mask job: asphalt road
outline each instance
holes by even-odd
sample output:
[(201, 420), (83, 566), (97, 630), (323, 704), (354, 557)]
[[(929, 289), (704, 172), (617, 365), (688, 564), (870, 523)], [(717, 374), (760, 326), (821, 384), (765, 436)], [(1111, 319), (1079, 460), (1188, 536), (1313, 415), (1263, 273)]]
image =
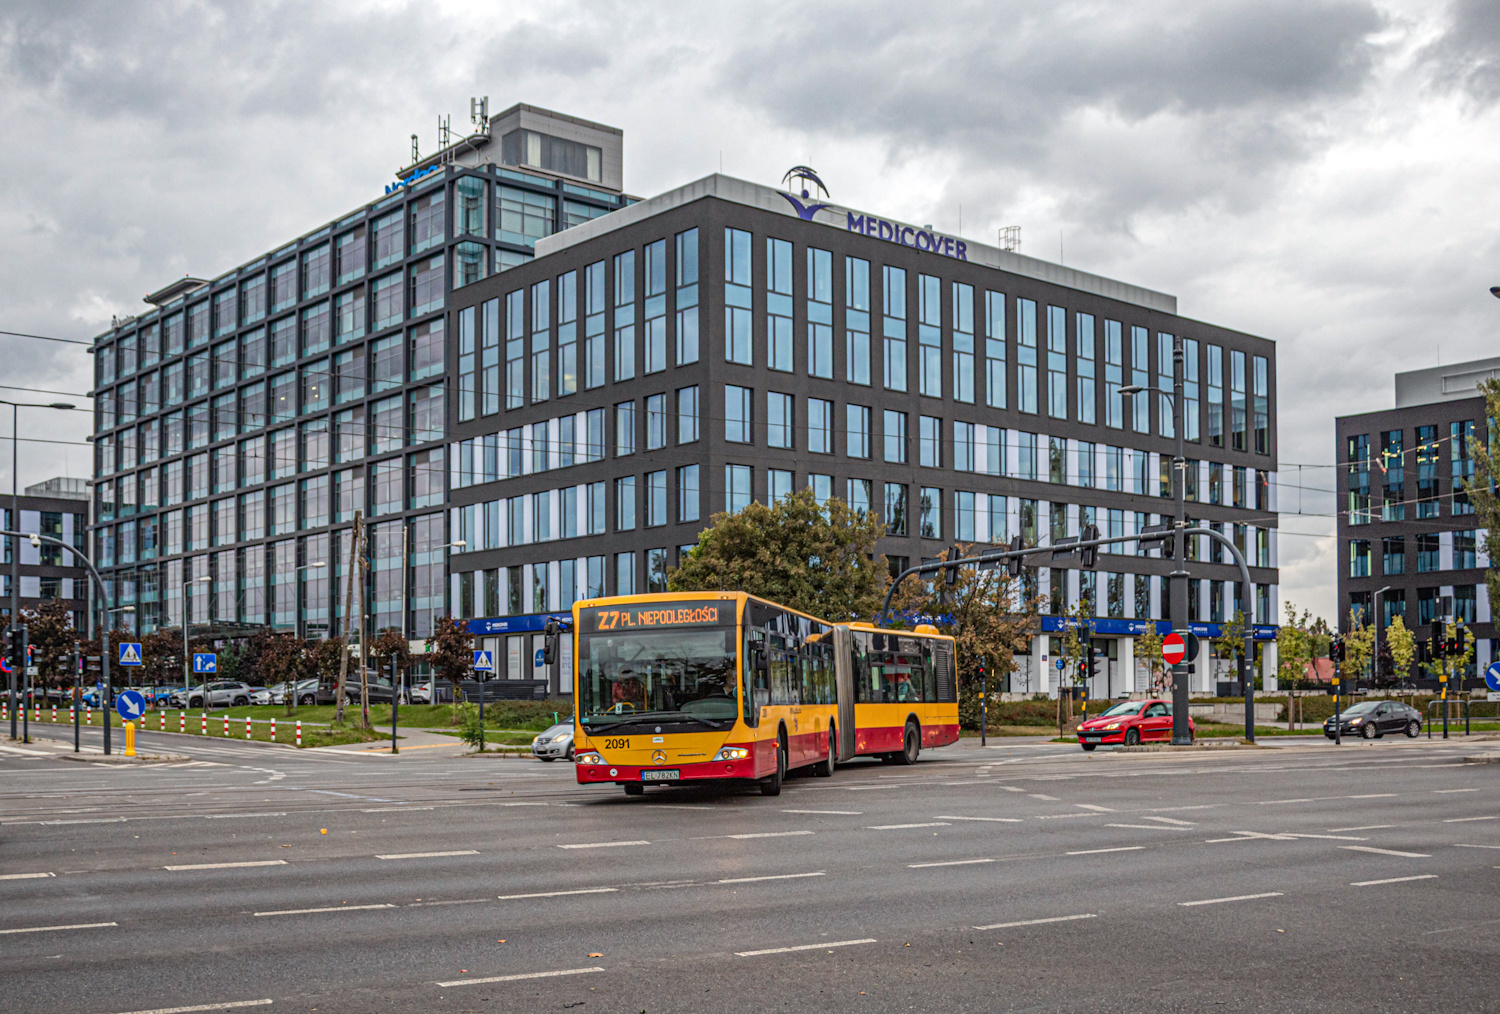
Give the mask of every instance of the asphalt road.
[(1500, 765), (1462, 763), (1500, 741), (1385, 740), (1334, 747), (1314, 740), (1262, 750), (1127, 755), (1034, 743), (930, 750), (912, 769), (859, 762), (826, 779), (794, 778), (779, 797), (662, 787), (630, 800), (617, 789), (575, 786), (567, 764), (459, 756), (439, 747), (393, 757), (145, 734), (141, 747), (191, 755), (190, 764), (124, 767), (60, 761), (46, 743), (0, 745), (0, 985), (10, 1011), (104, 1014), (171, 1009), (460, 1012), (572, 1010), (581, 1014), (779, 1011), (1500, 1011)]

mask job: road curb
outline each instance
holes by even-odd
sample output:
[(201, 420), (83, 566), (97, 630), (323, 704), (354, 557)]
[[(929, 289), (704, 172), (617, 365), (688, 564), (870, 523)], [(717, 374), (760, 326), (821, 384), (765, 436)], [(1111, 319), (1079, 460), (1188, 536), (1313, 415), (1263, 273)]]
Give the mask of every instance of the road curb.
[(1272, 748), (1267, 745), (1234, 740), (1226, 742), (1201, 741), (1188, 745), (1181, 745), (1165, 743), (1118, 746), (1110, 753), (1138, 753), (1208, 751), (1217, 751), (1239, 749), (1265, 749)]
[(134, 757), (128, 757), (118, 754), (61, 753), (56, 755), (56, 759), (80, 762), (121, 765), (144, 764), (180, 763), (192, 761), (191, 757), (179, 755), (138, 755)]

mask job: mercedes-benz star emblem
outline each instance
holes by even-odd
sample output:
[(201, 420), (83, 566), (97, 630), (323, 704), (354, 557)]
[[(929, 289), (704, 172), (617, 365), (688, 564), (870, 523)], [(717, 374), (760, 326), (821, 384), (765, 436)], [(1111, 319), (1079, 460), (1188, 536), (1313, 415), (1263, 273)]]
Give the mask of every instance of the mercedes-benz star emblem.
[(654, 764), (660, 765), (665, 763), (667, 759), (665, 751), (659, 749), (654, 751), (653, 751), (651, 759)]

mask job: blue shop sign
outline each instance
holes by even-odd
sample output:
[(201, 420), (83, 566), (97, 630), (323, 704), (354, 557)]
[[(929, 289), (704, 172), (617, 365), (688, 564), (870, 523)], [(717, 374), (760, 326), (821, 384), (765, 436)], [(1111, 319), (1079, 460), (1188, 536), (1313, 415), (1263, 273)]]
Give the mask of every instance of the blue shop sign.
[(548, 620), (553, 619), (571, 623), (571, 613), (557, 613), (555, 614), (537, 614), (480, 619), (471, 619), (466, 621), (470, 634), (477, 635), (514, 634), (544, 631)]
[[(1173, 630), (1170, 621), (1162, 620), (1157, 621), (1108, 618), (1091, 618), (1088, 622), (1094, 634), (1133, 637), (1143, 635), (1152, 625), (1160, 636), (1169, 633)], [(1187, 626), (1191, 633), (1201, 637), (1213, 639), (1221, 637), (1226, 624), (1216, 623), (1192, 623)], [(1051, 633), (1064, 633), (1077, 624), (1065, 617), (1045, 616), (1041, 618), (1043, 631)], [(1258, 624), (1250, 627), (1252, 640), (1276, 640), (1278, 627)]]
[(389, 194), (404, 187), (408, 187), (427, 176), (441, 171), (444, 166), (436, 165), (415, 173), (408, 177), (399, 179), (396, 183), (386, 185), (384, 193)]
[(872, 215), (859, 215), (847, 211), (846, 216), (847, 230), (901, 245), (967, 261), (967, 245), (965, 241), (879, 218)]

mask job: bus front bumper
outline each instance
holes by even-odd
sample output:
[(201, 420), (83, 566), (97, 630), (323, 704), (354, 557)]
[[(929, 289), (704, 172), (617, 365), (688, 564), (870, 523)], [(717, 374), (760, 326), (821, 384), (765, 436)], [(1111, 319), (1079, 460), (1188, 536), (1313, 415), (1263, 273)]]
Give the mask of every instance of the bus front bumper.
[(669, 785), (692, 781), (715, 780), (753, 780), (759, 777), (754, 755), (745, 759), (650, 766), (642, 766), (604, 762), (603, 763), (575, 763), (576, 781), (581, 784), (626, 783), (662, 784)]

